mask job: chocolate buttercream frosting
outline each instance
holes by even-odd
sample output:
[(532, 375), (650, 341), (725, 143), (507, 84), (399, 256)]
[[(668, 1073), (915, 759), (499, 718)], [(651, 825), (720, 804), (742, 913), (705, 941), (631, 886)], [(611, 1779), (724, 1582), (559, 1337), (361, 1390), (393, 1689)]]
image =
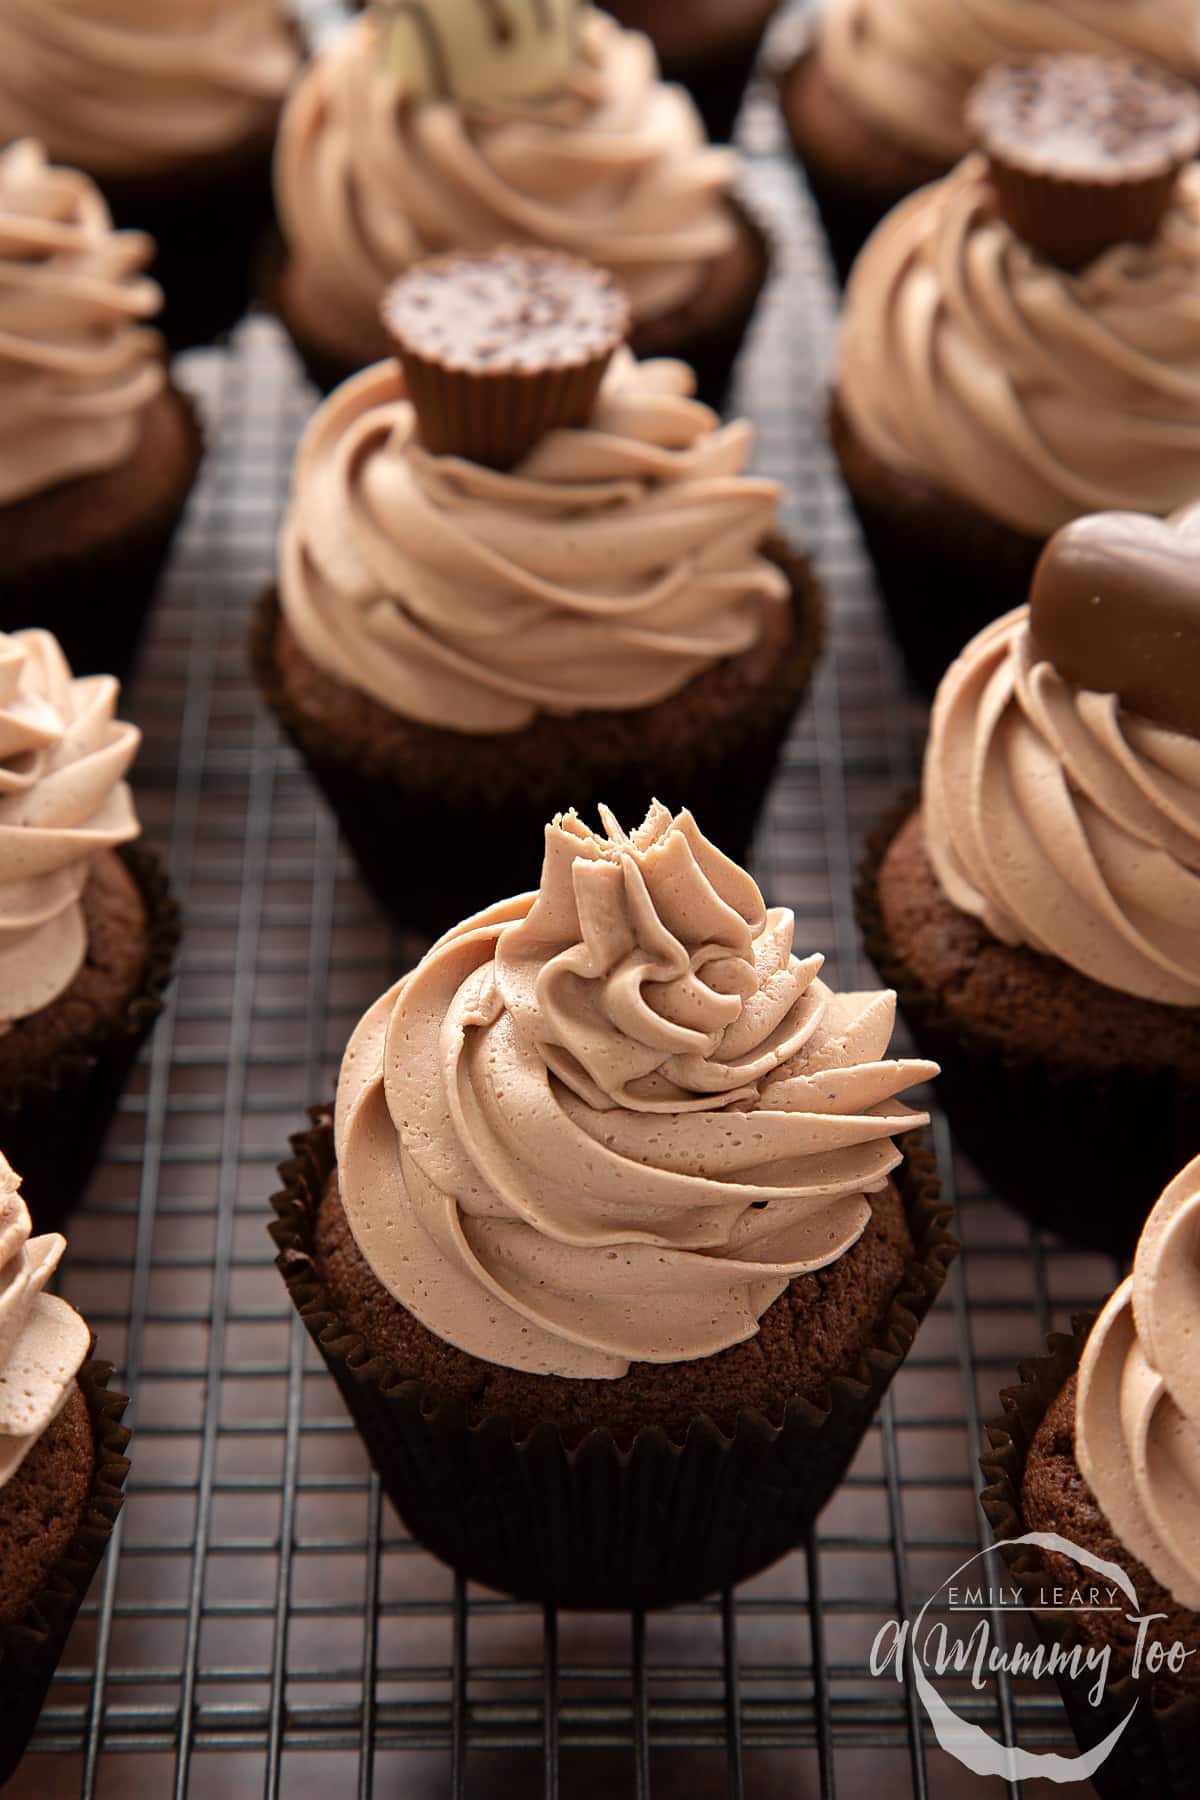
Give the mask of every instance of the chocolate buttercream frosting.
[(1190, 78), (1200, 77), (1200, 23), (1193, 0), (956, 0), (829, 0), (821, 24), (821, 57), (832, 82), (869, 118), (903, 146), (949, 166), (971, 147), (964, 109), (970, 88), (992, 65), (1012, 58), (1052, 52), (1083, 52), (1111, 56), (1130, 55), (1162, 64)]
[(67, 1244), (60, 1234), (31, 1237), (31, 1219), (19, 1191), (19, 1178), (0, 1154), (0, 1490), (8, 1482), (66, 1402), (89, 1351), (91, 1339), (87, 1325), (65, 1301), (44, 1292)]
[(314, 269), (347, 315), (372, 328), (387, 284), (417, 261), (448, 251), (485, 251), (507, 243), (561, 249), (610, 269), (625, 288), (636, 322), (672, 311), (699, 292), (707, 268), (733, 246), (737, 230), (725, 202), (739, 167), (734, 151), (708, 147), (698, 114), (685, 90), (661, 82), (650, 41), (588, 8), (580, 16), (577, 51), (563, 86), (544, 98), (458, 104), (414, 99), (384, 60), (378, 19), (364, 15), (309, 65), (287, 105), (276, 158), (276, 194), (281, 222), (292, 254)]
[(675, 1362), (706, 1356), (747, 1338), (793, 1276), (829, 1265), (858, 1239), (870, 1216), (869, 1194), (881, 1190), (901, 1157), (894, 1136), (927, 1122), (894, 1096), (937, 1073), (935, 1064), (886, 1058), (896, 1009), (894, 993), (835, 994), (819, 979), (822, 957), (792, 955), (793, 914), (766, 907), (752, 879), (705, 840), (692, 817), (657, 806), (630, 836), (606, 813), (600, 836), (569, 813), (549, 825), (540, 889), (481, 913), (446, 935), (362, 1020), (345, 1054), (335, 1125), (341, 1199), (362, 1254), (394, 1297), (446, 1341), (499, 1365), (569, 1377), (620, 1377), (632, 1361)]
[(112, 676), (74, 677), (55, 639), (47, 632), (32, 630), (0, 635), (0, 1030), (48, 1005), (71, 984), (86, 956), (87, 938), (82, 899), (95, 853), (136, 839), (140, 830), (125, 777), (136, 753), (141, 733), (115, 717), (119, 686)]
[(162, 291), (144, 272), (155, 254), (152, 240), (142, 232), (115, 231), (105, 202), (87, 175), (50, 165), (42, 145), (26, 139), (0, 151), (0, 506), (74, 479), (121, 465), (137, 446), (145, 407), (163, 388), (165, 377), (160, 338), (145, 326), (161, 309)]
[(1200, 493), (1200, 166), (1192, 165), (1175, 184), (1173, 199), (1152, 242), (1109, 249), (1076, 275), (1054, 268), (1000, 218), (986, 160), (974, 154), (949, 176), (914, 195), (885, 219), (860, 256), (848, 286), (838, 376), (838, 399), (856, 436), (890, 468), (919, 477), (1023, 533), (1042, 538), (1085, 512), (1131, 509), (1166, 516)]
[(180, 160), (210, 155), (266, 132), (299, 65), (297, 42), (280, 0), (6, 0), (0, 11), (0, 140), (33, 135), (46, 143), (52, 156), (101, 176), (125, 176), (159, 172)]
[(1117, 1538), (1184, 1607), (1200, 1611), (1200, 1340), (1200, 1156), (1167, 1187), (1142, 1231), (1132, 1275), (1115, 1291), (1092, 1330), (1080, 1362), (1077, 1391), (1075, 1445), (1080, 1468)]
[(1117, 694), (1075, 686), (1039, 653), (1025, 606), (992, 624), (971, 642), (943, 678), (934, 706), (924, 769), (924, 819), (929, 856), (942, 889), (958, 910), (977, 918), (1003, 943), (1027, 945), (1110, 987), (1162, 1004), (1200, 1006), (1200, 741), (1124, 708)]
[(300, 447), (282, 541), (279, 596), (286, 620), (307, 656), (328, 674), (407, 718), (462, 733), (518, 732), (536, 716), (646, 707), (682, 689), (697, 673), (756, 644), (765, 607), (788, 605), (788, 581), (759, 549), (774, 529), (780, 489), (771, 481), (745, 474), (753, 433), (745, 421), (722, 425), (712, 410), (690, 398), (694, 379), (685, 365), (667, 359), (638, 363), (623, 349), (615, 355), (586, 428), (553, 431), (508, 473), (423, 449), (398, 364), (382, 363), (341, 386), (316, 414)]

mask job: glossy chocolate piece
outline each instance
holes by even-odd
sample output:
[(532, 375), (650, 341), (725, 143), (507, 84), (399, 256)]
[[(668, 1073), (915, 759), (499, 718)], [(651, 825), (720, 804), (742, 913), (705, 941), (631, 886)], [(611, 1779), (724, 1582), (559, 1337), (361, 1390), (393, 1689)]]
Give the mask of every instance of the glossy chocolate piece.
[(1036, 571), (1030, 597), (1030, 630), (1036, 654), (1051, 662), (1065, 680), (1082, 689), (1117, 694), (1124, 708), (1171, 729), (1200, 739), (1200, 507), (1195, 506), (1167, 521), (1134, 512), (1087, 515), (1059, 531), (1046, 547)]
[(1200, 98), (1190, 86), (1167, 71), (1131, 60), (1062, 53), (995, 65), (973, 91), (966, 110), (969, 124), (987, 159), (1000, 213), (1017, 235), (1061, 268), (1075, 272), (1118, 244), (1150, 241), (1170, 204), (1181, 169), (1200, 152)]

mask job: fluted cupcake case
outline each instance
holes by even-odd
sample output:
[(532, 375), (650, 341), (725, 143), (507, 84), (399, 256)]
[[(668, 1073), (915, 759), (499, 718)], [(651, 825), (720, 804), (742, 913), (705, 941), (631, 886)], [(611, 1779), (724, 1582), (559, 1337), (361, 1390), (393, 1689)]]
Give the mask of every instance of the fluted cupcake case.
[[(1150, 1677), (1137, 1682), (1118, 1665), (1106, 1683), (1101, 1705), (1094, 1705), (1087, 1695), (1095, 1688), (1096, 1673), (1085, 1673), (1078, 1682), (1059, 1675), (1058, 1686), (1081, 1750), (1088, 1751), (1133, 1714), (1101, 1768), (1090, 1779), (1103, 1800), (1188, 1800), (1196, 1793), (1196, 1772), (1200, 1757), (1200, 1700), (1188, 1695), (1156, 1708)], [(1020, 1495), (1030, 1447), (1049, 1408), (1076, 1372), (1094, 1320), (1083, 1315), (1073, 1320), (1073, 1334), (1051, 1334), (1047, 1356), (1020, 1364), (1020, 1385), (1002, 1392), (1003, 1415), (988, 1426), (989, 1452), (980, 1460), (986, 1483), (981, 1500), (1012, 1577), (1031, 1606), (1057, 1583), (1036, 1549), (1025, 1545), (1004, 1552), (1003, 1545), (1026, 1532)], [(1030, 1615), (1042, 1643), (1065, 1654), (1087, 1645), (1070, 1613), (1034, 1611)]]
[(685, 1602), (747, 1578), (799, 1544), (842, 1478), (945, 1278), (956, 1250), (932, 1157), (921, 1145), (906, 1145), (897, 1180), (916, 1251), (875, 1344), (832, 1382), (824, 1408), (793, 1400), (779, 1421), (746, 1411), (729, 1434), (698, 1413), (681, 1442), (655, 1426), (640, 1430), (624, 1448), (607, 1430), (593, 1430), (573, 1449), (549, 1422), (518, 1438), (502, 1413), (471, 1424), (462, 1403), (403, 1375), (340, 1320), (314, 1263), (316, 1211), (335, 1161), (330, 1110), (314, 1107), (312, 1128), (293, 1139), (294, 1157), (280, 1168), (285, 1188), (274, 1197), (277, 1265), (307, 1329), (329, 1367), (392, 1502), (417, 1541), (466, 1576), (519, 1597), (569, 1607), (609, 1610)]
[(88, 1358), (75, 1378), (87, 1404), (96, 1462), (83, 1517), (66, 1551), (20, 1621), (0, 1625), (0, 1786), (6, 1782), (17, 1766), (32, 1735), (47, 1692), (88, 1587), (104, 1555), (123, 1502), (123, 1489), (130, 1462), (125, 1454), (131, 1433), (120, 1423), (128, 1403), (125, 1396), (109, 1389), (112, 1365)]

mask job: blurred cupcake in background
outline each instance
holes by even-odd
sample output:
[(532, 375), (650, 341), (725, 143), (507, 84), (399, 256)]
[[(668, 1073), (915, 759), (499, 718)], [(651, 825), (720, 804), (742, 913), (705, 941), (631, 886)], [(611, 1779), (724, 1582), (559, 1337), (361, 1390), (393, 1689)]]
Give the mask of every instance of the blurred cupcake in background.
[(161, 1007), (178, 933), (177, 915), (156, 861), (136, 844), (140, 829), (125, 779), (140, 744), (137, 729), (115, 718), (119, 684), (109, 675), (74, 678), (55, 640), (45, 632), (0, 633), (0, 1151), (23, 1171), (39, 1226), (54, 1220), (78, 1200), (137, 1048)]
[[(1045, 1645), (1061, 1650), (1059, 1685), (1081, 1748), (1089, 1752), (1112, 1734), (1114, 1743), (1091, 1781), (1104, 1800), (1184, 1800), (1193, 1794), (1200, 1747), (1200, 1599), (1200, 1367), (1195, 1336), (1200, 1275), (1200, 1162), (1197, 1156), (1165, 1189), (1142, 1232), (1132, 1274), (1118, 1287), (1093, 1325), (1079, 1319), (1073, 1337), (1052, 1337), (1049, 1357), (1021, 1365), (1021, 1385), (1004, 1393), (1005, 1416), (990, 1428), (983, 1506), (1001, 1543), (1030, 1532), (1048, 1534), (1041, 1546), (1015, 1548), (1011, 1564)], [(1117, 1580), (1116, 1606), (1064, 1605), (1061, 1598), (1097, 1582), (1097, 1573), (1048, 1541), (1050, 1534), (1110, 1566), (1105, 1582)], [(1071, 1652), (1081, 1673), (1071, 1679)], [(1107, 1679), (1096, 1683), (1102, 1658)]]
[(919, 1047), (944, 1065), (940, 1093), (957, 1138), (995, 1188), (1039, 1222), (1081, 1243), (1126, 1253), (1166, 1180), (1200, 1143), (1200, 506), (1172, 522), (1131, 514), (1088, 517), (1056, 534), (1040, 563), (1029, 606), (998, 620), (969, 645), (946, 675), (934, 704), (920, 806), (889, 819), (872, 844), (860, 882), (859, 913), (868, 953), (899, 999)]
[(156, 323), (162, 292), (144, 273), (154, 249), (145, 233), (114, 230), (104, 200), (85, 174), (49, 165), (42, 145), (26, 139), (0, 152), (0, 629), (39, 625), (56, 634), (78, 672), (127, 672), (160, 572), (201, 461), (202, 437), (192, 402), (169, 382)]
[(754, 880), (707, 839), (693, 817), (657, 806), (628, 834), (606, 808), (597, 833), (571, 812), (547, 826), (539, 890), (497, 904), (448, 933), (360, 1022), (343, 1059), (333, 1130), (327, 1113), (299, 1140), (275, 1204), (279, 1268), (348, 1405), (390, 1496), (416, 1538), (467, 1576), (522, 1597), (568, 1606), (620, 1608), (693, 1600), (753, 1573), (798, 1544), (841, 1479), (954, 1258), (931, 1158), (910, 1136), (928, 1120), (897, 1097), (938, 1072), (932, 1064), (890, 1057), (894, 995), (833, 992), (820, 978), (822, 957), (793, 954), (793, 914), (766, 906)]
[(263, 600), (252, 647), (260, 686), (331, 802), (365, 875), (397, 919), (438, 932), (495, 896), (531, 887), (538, 875), (541, 822), (568, 804), (610, 803), (640, 817), (657, 789), (674, 805), (701, 801), (732, 854), (745, 855), (768, 783), (821, 644), (821, 600), (808, 564), (778, 536), (779, 487), (747, 472), (753, 433), (745, 421), (725, 425), (693, 396), (692, 372), (678, 361), (638, 362), (622, 344), (627, 306), (610, 275), (558, 254), (513, 250), (427, 263), (396, 284), (386, 307), (399, 355), (345, 383), (316, 414), (300, 447), (282, 538), (278, 589)]
[(839, 275), (844, 281), (860, 248), (883, 217), (915, 189), (946, 174), (971, 148), (973, 138), (964, 113), (970, 89), (997, 62), (1044, 53), (1075, 52), (1153, 60), (1191, 81), (1200, 80), (1200, 25), (1194, 0), (826, 0), (803, 55), (783, 76), (782, 104), (787, 127), (818, 206)]
[(270, 162), (280, 107), (299, 63), (298, 40), (282, 0), (6, 0), (0, 11), (0, 141), (32, 136), (45, 144), (51, 159), (81, 168), (99, 184), (117, 225), (149, 231), (157, 246), (154, 273), (166, 293), (163, 329), (173, 350), (207, 340), (240, 319), (249, 298), (256, 243), (271, 217)]
[(66, 1302), (45, 1292), (66, 1246), (59, 1235), (30, 1236), (31, 1222), (13, 1170), (0, 1154), (0, 1784), (8, 1780), (26, 1747), (86, 1590), (102, 1558), (121, 1506), (129, 1434), (120, 1423), (127, 1401), (107, 1388), (112, 1367), (92, 1360), (92, 1336), (86, 1323)]
[(974, 632), (1024, 600), (1040, 553), (1052, 532), (1082, 514), (1111, 508), (1169, 514), (1200, 495), (1200, 165), (1200, 95), (1171, 77), (1103, 58), (1055, 57), (999, 67), (978, 87), (970, 112), (984, 151), (898, 208), (865, 249), (847, 292), (832, 418), (834, 443), (910, 673), (926, 693)]
[(779, 0), (603, 0), (604, 9), (614, 15), (623, 27), (645, 33), (653, 42), (664, 80), (681, 84), (691, 93), (712, 141), (725, 142), (732, 137), (742, 100), (770, 20), (778, 10)]
[(680, 356), (694, 368), (702, 397), (718, 406), (769, 268), (766, 242), (733, 193), (740, 165), (733, 150), (711, 148), (688, 95), (661, 82), (650, 42), (576, 0), (519, 1), (500, 14), (466, 0), (437, 7), (391, 8), (381, 0), (309, 65), (286, 109), (276, 162), (276, 197), (287, 257), (276, 285), (276, 305), (315, 382), (324, 390), (391, 351), (379, 311), (388, 282), (424, 258), (445, 252), (484, 252), (505, 244), (561, 249), (609, 268), (629, 294), (635, 354)]

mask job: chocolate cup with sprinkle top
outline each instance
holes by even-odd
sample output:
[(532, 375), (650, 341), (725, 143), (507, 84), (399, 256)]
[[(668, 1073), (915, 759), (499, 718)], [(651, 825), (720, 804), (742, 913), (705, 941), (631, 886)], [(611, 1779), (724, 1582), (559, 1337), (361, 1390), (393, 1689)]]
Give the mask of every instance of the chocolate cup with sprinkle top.
[(613, 354), (627, 336), (630, 318), (624, 295), (610, 275), (580, 260), (551, 251), (503, 248), (481, 256), (453, 255), (423, 263), (394, 283), (384, 298), (383, 321), (393, 338), (426, 449), (503, 470), (510, 469), (551, 430), (585, 424)]

